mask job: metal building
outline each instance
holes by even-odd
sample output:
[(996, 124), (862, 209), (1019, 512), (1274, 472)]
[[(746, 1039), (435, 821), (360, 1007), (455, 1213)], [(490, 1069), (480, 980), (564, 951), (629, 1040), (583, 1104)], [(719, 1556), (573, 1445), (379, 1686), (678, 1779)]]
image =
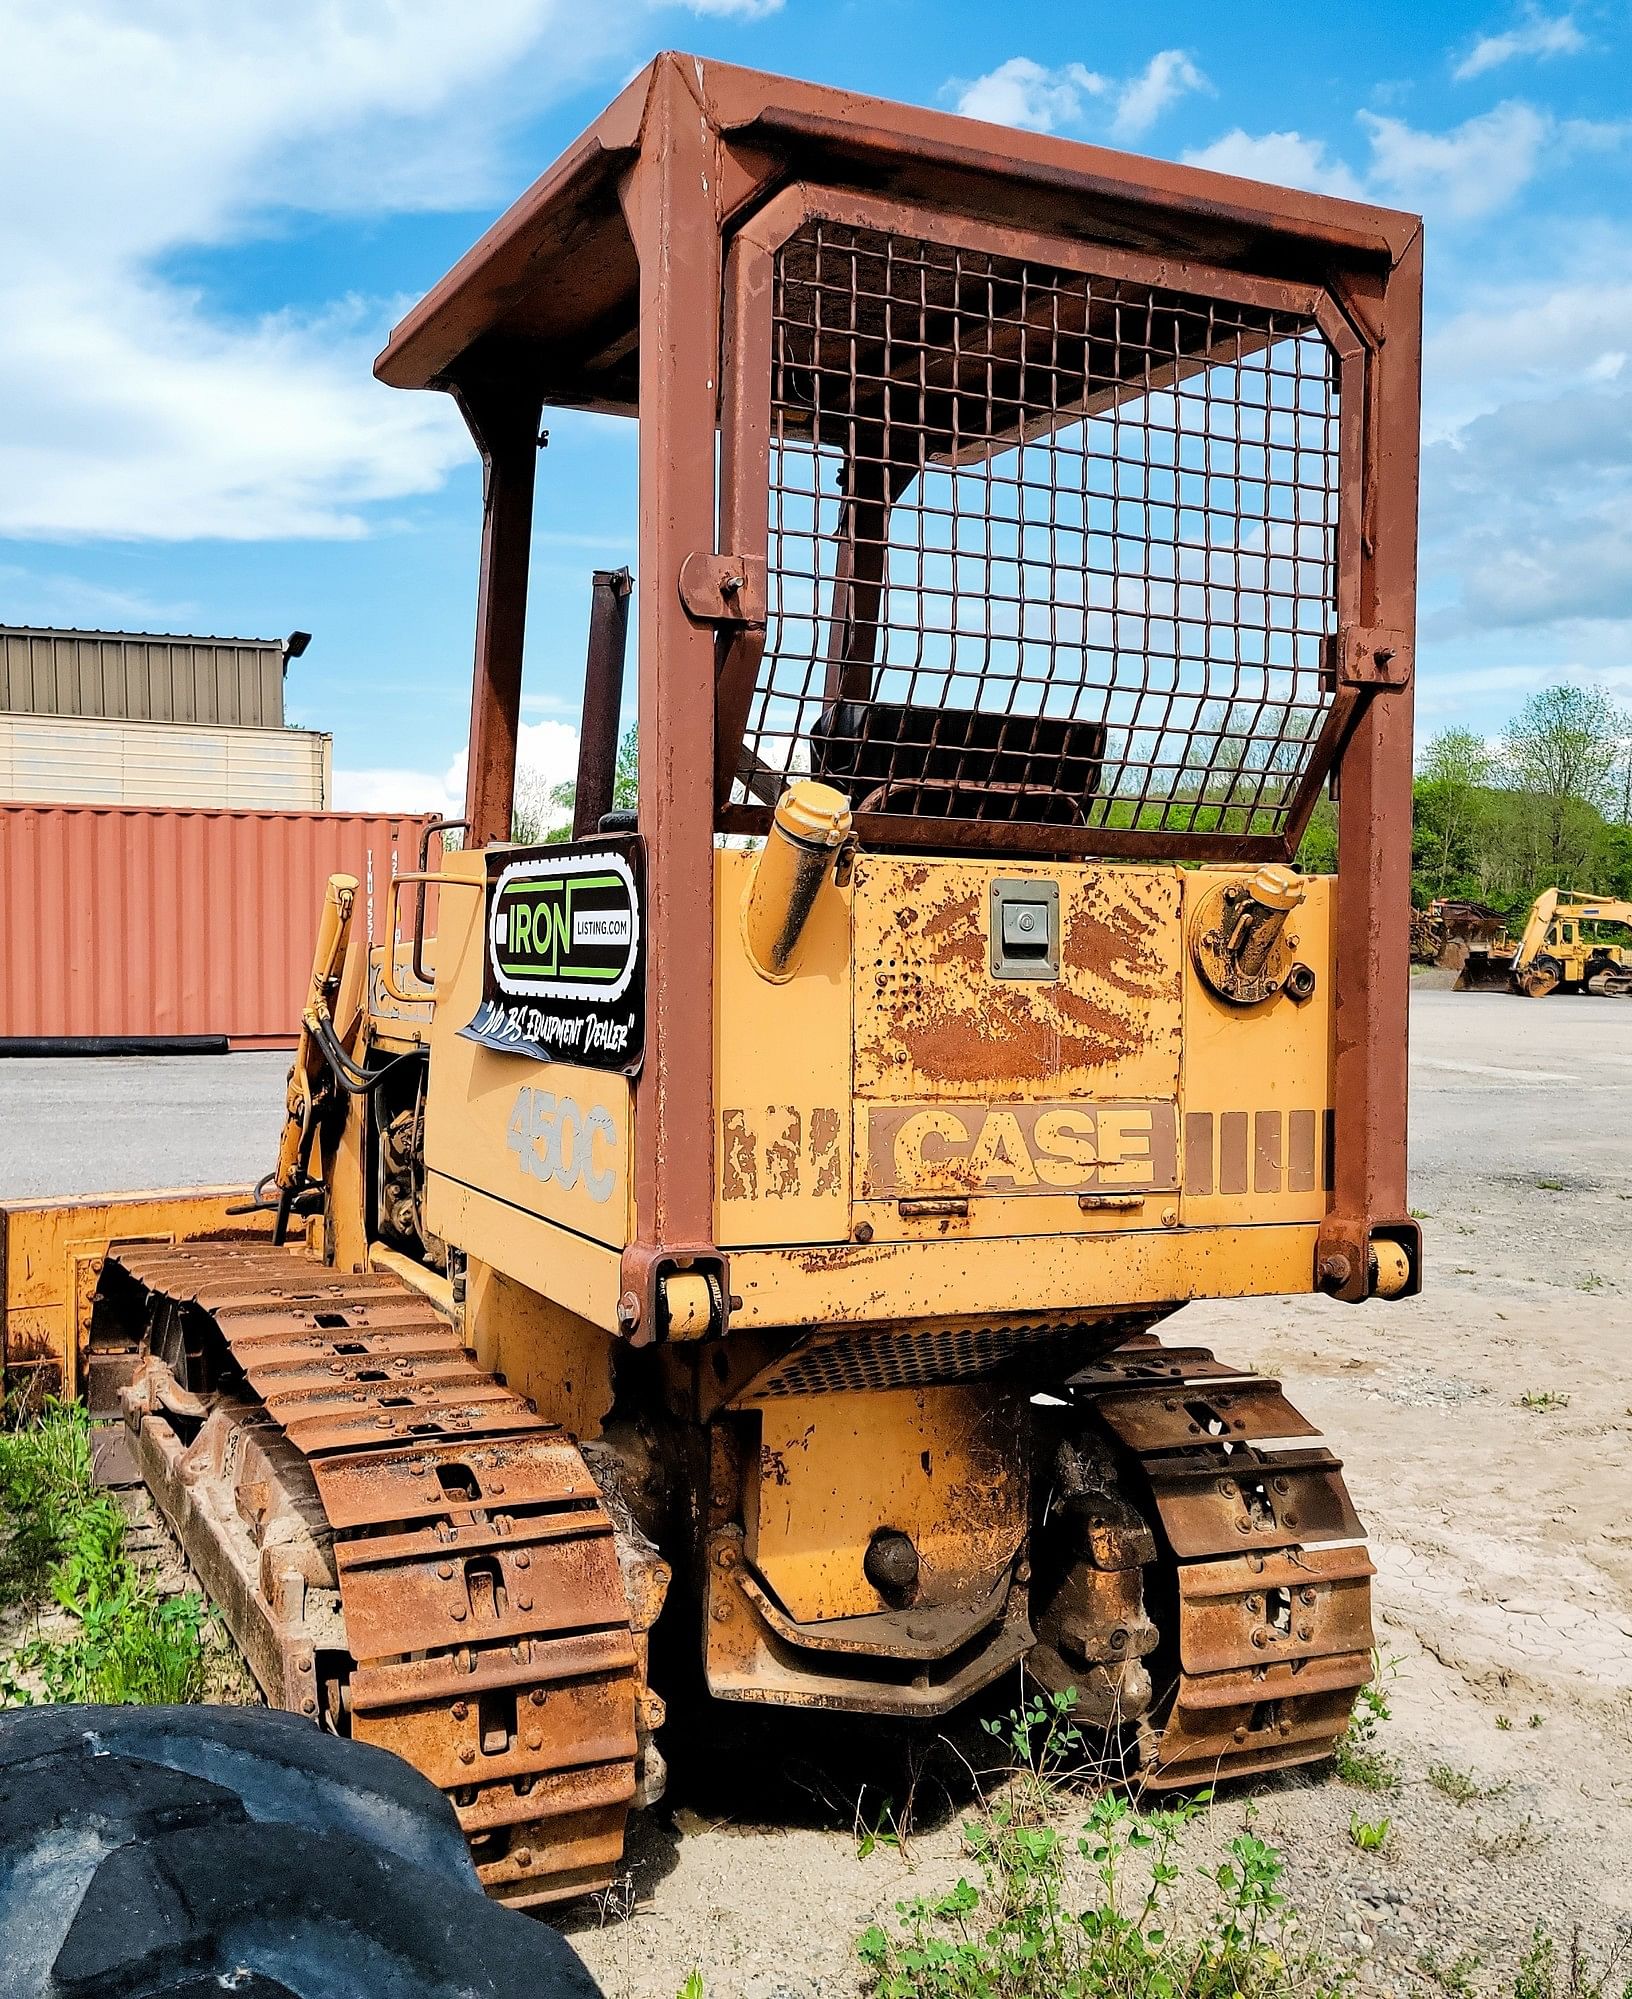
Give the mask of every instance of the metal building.
[(284, 722), (283, 685), (288, 660), (302, 655), (309, 635), (296, 632), (286, 640), (129, 633), (0, 625), (0, 712), (281, 729)]
[(282, 640), (109, 632), (0, 625), (0, 799), (16, 802), (172, 806), (234, 810), (325, 810), (332, 804), (331, 741), (326, 733), (284, 727), (284, 678), (289, 660), (303, 654), (310, 635), (297, 632)]

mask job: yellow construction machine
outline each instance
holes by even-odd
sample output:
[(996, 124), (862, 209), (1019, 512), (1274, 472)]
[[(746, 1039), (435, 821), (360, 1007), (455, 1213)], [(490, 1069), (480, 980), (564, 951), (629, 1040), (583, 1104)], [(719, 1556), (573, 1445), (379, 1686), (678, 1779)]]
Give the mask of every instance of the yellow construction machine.
[(1625, 934), (1632, 929), (1632, 902), (1611, 898), (1587, 897), (1554, 887), (1541, 892), (1532, 905), (1518, 942), (1501, 930), (1468, 941), (1459, 970), (1457, 990), (1500, 987), (1531, 997), (1545, 997), (1555, 992), (1624, 995), (1632, 992), (1632, 949), (1624, 942), (1607, 942), (1600, 933), (1602, 926)]
[(1557, 990), (1599, 992), (1622, 995), (1632, 991), (1632, 953), (1624, 943), (1607, 943), (1599, 934), (1600, 925), (1626, 932), (1632, 925), (1632, 903), (1611, 898), (1588, 898), (1551, 888), (1538, 897), (1532, 906), (1510, 970), (1514, 988), (1528, 996), (1541, 998)]
[[(330, 882), (277, 1165), (254, 1204), (203, 1193), (8, 1213), (6, 1354), (121, 1406), (129, 1448), (272, 1702), (407, 1757), (450, 1795), (492, 1895), (540, 1904), (604, 1884), (618, 1868), (627, 1813), (663, 1788), (664, 1695), (694, 1676), (714, 1701), (932, 1719), (1024, 1665), (1157, 1787), (1195, 1785), (1326, 1756), (1371, 1668), (1370, 1563), (1338, 1463), (1276, 1383), (1156, 1329), (1193, 1298), (1401, 1298), (1419, 1285), (1403, 1147), (1421, 239), (1416, 219), (676, 56), (659, 57), (396, 330), (376, 369), (393, 386), (453, 395), (486, 472), (468, 790), (462, 842), (391, 886), (384, 944), (369, 948), (354, 882)], [(509, 843), (539, 425), (551, 405), (638, 422), (638, 807), (611, 809), (630, 575), (595, 577), (572, 839)], [(1301, 877), (1290, 859), (1324, 786), (1340, 801), (1337, 877)]]

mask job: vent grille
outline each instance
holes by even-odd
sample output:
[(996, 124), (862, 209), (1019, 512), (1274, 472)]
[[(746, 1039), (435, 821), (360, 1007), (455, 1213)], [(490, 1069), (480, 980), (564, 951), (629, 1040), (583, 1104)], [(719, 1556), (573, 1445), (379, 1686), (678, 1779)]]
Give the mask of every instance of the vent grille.
[(1011, 1373), (1039, 1383), (1063, 1378), (1129, 1337), (1128, 1321), (1071, 1323), (1015, 1327), (887, 1328), (865, 1333), (819, 1334), (782, 1360), (751, 1388), (752, 1399), (839, 1392), (862, 1392), (952, 1383)]

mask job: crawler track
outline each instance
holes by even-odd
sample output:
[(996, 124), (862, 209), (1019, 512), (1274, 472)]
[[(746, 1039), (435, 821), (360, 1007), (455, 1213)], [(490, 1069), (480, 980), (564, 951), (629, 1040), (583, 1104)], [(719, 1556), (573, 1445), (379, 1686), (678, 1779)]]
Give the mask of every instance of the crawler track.
[(1329, 1754), (1347, 1727), (1355, 1693), (1371, 1676), (1370, 1562), (1336, 1456), (1309, 1441), (1318, 1433), (1285, 1399), (1279, 1383), (1234, 1368), (1201, 1349), (1163, 1347), (1152, 1339), (1132, 1344), (1074, 1379), (1071, 1394), (1094, 1412), (1130, 1462), (1130, 1495), (1158, 1528), (1158, 1561), (1147, 1580), (1147, 1602), (1163, 1641), (1151, 1663), (1159, 1697), (1143, 1739), (1144, 1782), (1154, 1788), (1182, 1788), (1317, 1760)]
[(547, 1903), (598, 1888), (613, 1879), (636, 1786), (637, 1722), (655, 1724), (643, 1686), (645, 1637), (633, 1629), (612, 1520), (576, 1446), (509, 1389), (471, 1365), (450, 1325), (415, 1291), (390, 1275), (335, 1273), (294, 1254), (233, 1243), (128, 1250), (110, 1257), (103, 1288), (139, 1314), (146, 1345), (169, 1376), (126, 1391), (138, 1463), (271, 1700), (403, 1756), (451, 1797), (489, 1894), (515, 1904)]

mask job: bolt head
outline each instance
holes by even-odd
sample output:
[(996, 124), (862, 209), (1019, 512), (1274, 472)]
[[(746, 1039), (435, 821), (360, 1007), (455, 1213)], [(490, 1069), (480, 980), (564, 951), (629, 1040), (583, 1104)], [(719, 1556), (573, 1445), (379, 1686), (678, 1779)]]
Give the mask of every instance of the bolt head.
[(545, 1704), (546, 1694), (542, 1688), (536, 1688), (531, 1691), (529, 1698), (532, 1705), (541, 1706)]
[(315, 1698), (308, 1696), (303, 1699), (301, 1704), (302, 1712), (309, 1716), (316, 1715), (317, 1705)]
[(463, 1765), (473, 1763), (475, 1755), (474, 1749), (467, 1745), (461, 1746), (458, 1752), (458, 1759)]
[(461, 1699), (453, 1703), (451, 1711), (454, 1719), (462, 1721), (468, 1717), (469, 1711), (469, 1703)]
[(514, 1566), (519, 1569), (526, 1569), (530, 1567), (530, 1556), (527, 1551), (523, 1550), (516, 1553), (514, 1560)]

